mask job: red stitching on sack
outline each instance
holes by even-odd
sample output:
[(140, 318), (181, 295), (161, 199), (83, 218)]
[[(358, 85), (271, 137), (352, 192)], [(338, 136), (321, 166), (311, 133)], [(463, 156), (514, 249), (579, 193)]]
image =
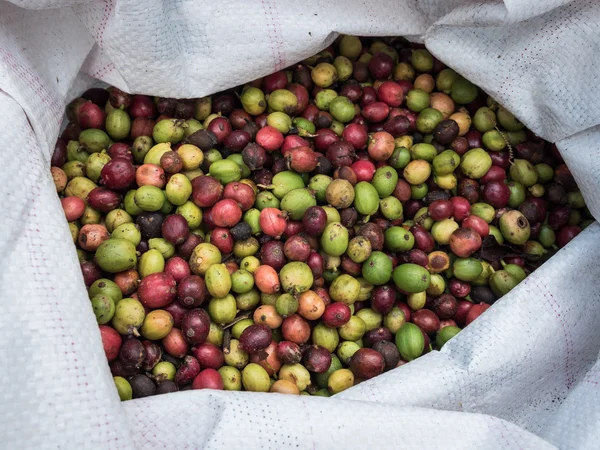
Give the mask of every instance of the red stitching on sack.
[(102, 49), (104, 46), (104, 33), (108, 23), (109, 16), (111, 15), (113, 8), (112, 1), (106, 1), (105, 4), (103, 16), (99, 24), (99, 29), (97, 38), (98, 44)]
[(373, 22), (374, 11), (372, 7), (372, 1), (368, 0), (362, 2), (368, 11), (368, 13), (367, 13), (371, 23), (372, 22)]
[(285, 67), (284, 50), (284, 46), (282, 36), (280, 32), (281, 27), (276, 6), (276, 1), (265, 0), (261, 0), (262, 5), (266, 20), (266, 24), (267, 34), (270, 41), (271, 51), (274, 62), (274, 71), (279, 71)]
[(504, 430), (508, 431), (507, 425), (504, 421), (493, 416), (489, 416), (489, 419), (493, 422), (498, 426), (498, 431), (500, 435), (500, 438), (503, 439), (509, 449), (511, 445), (509, 441), (505, 435), (503, 431)]
[(543, 295), (548, 301), (556, 315), (556, 317), (562, 326), (564, 338), (565, 346), (564, 371), (565, 372), (566, 384), (567, 389), (571, 389), (573, 386), (575, 381), (575, 377), (572, 370), (572, 362), (574, 351), (574, 347), (568, 331), (566, 321), (559, 311), (560, 308), (552, 293), (548, 292), (550, 300), (546, 294)]
[(17, 80), (23, 80), (28, 88), (30, 88), (36, 95), (51, 111), (52, 115), (59, 125), (62, 121), (63, 112), (57, 101), (53, 96), (46, 88), (38, 76), (21, 62), (13, 55), (1, 47), (0, 48), (0, 57), (7, 66), (14, 71)]
[(588, 372), (582, 381), (585, 383), (592, 384), (596, 386), (598, 386), (599, 382), (595, 379), (598, 374), (598, 369), (594, 368)]
[(115, 68), (114, 64), (113, 63), (109, 63), (104, 66), (93, 73), (91, 75), (92, 77), (100, 79), (102, 76), (110, 74)]

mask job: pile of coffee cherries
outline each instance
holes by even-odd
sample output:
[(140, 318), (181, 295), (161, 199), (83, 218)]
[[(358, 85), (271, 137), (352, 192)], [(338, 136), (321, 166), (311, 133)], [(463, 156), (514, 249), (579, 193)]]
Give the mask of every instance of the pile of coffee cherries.
[(177, 99), (128, 94), (116, 88), (90, 89), (67, 106), (69, 123), (56, 144), (51, 171), (81, 263), (82, 273), (117, 389), (122, 400), (189, 389), (218, 389), (328, 396), (402, 365), (444, 345), (592, 221), (581, 194), (555, 146), (537, 137), (508, 111), (467, 80), (434, 58), (424, 47), (399, 39), (365, 39), (343, 35), (330, 47), (301, 63), (238, 87), (200, 99)]

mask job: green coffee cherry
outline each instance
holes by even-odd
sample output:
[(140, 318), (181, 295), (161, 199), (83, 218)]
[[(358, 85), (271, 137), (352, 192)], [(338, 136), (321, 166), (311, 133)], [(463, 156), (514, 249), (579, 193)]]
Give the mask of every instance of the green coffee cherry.
[(255, 202), (255, 205), (258, 209), (260, 211), (267, 208), (275, 208), (279, 209), (280, 203), (276, 196), (272, 193), (268, 191), (262, 191), (257, 194)]
[(231, 182), (235, 181), (239, 181), (241, 179), (242, 173), (240, 166), (234, 161), (229, 159), (222, 159), (211, 163), (210, 168), (209, 175), (217, 179), (221, 184), (225, 185)]
[(491, 151), (501, 151), (505, 149), (507, 145), (506, 143), (507, 139), (505, 135), (501, 132), (497, 130), (491, 130), (484, 133), (482, 137), (482, 141), (485, 148)]
[(513, 131), (514, 132), (522, 130), (524, 126), (514, 115), (502, 107), (499, 107), (497, 113), (498, 121), (503, 128), (509, 131)]
[(96, 260), (100, 268), (105, 271), (111, 273), (121, 272), (135, 267), (137, 261), (136, 248), (130, 241), (123, 239), (112, 239), (112, 238), (103, 242), (96, 251)]
[(361, 347), (354, 342), (350, 341), (344, 341), (338, 346), (337, 351), (337, 355), (339, 359), (343, 364), (348, 365), (351, 358), (357, 350), (358, 351)]
[(97, 320), (98, 324), (105, 324), (109, 322), (113, 317), (115, 312), (115, 303), (112, 297), (104, 294), (96, 294), (91, 300), (93, 310)]
[(475, 148), (466, 152), (462, 157), (462, 161), (460, 165), (463, 174), (470, 178), (478, 179), (484, 176), (488, 171), (492, 165), (492, 160), (489, 154), (484, 150), (480, 148)]
[(154, 145), (153, 139), (149, 136), (138, 136), (134, 141), (132, 145), (131, 150), (133, 156), (136, 163), (140, 164), (144, 162), (145, 157)]
[(120, 140), (125, 139), (129, 135), (131, 124), (131, 119), (128, 114), (128, 113), (120, 109), (114, 109), (107, 115), (105, 123), (105, 127), (108, 134), (113, 140)]
[(389, 166), (384, 166), (377, 169), (371, 181), (372, 184), (375, 188), (380, 198), (384, 198), (389, 196), (393, 193), (398, 181), (398, 173), (393, 167)]
[(342, 55), (335, 57), (333, 64), (336, 69), (338, 75), (339, 81), (345, 81), (352, 75), (353, 71), (353, 65), (349, 58)]
[(90, 155), (85, 164), (86, 165), (85, 172), (87, 177), (96, 183), (99, 181), (103, 167), (111, 160), (110, 156), (103, 151), (102, 152), (94, 153)]
[(290, 91), (286, 89), (277, 89), (269, 94), (268, 99), (268, 106), (274, 111), (284, 112), (291, 115), (295, 113), (298, 103), (298, 101), (295, 95)]
[(330, 102), (329, 107), (329, 111), (335, 120), (341, 123), (347, 123), (351, 121), (354, 117), (356, 113), (354, 104), (346, 97), (342, 96), (337, 96)]
[(270, 385), (270, 379), (268, 374), (264, 368), (258, 364), (254, 363), (250, 363), (243, 369), (241, 374), (242, 378), (242, 383), (246, 391), (257, 392), (268, 392)]
[(433, 57), (430, 52), (425, 49), (418, 49), (413, 51), (411, 57), (411, 64), (417, 71), (422, 72), (428, 72), (432, 70), (434, 64)]
[[(313, 191), (316, 198), (319, 203), (324, 203), (326, 200), (326, 190), (328, 186), (332, 181), (332, 178), (326, 175), (320, 174), (311, 177), (308, 188)], [(280, 174), (274, 175), (276, 176)]]
[(488, 223), (491, 223), (494, 218), (495, 214), (495, 209), (490, 205), (486, 203), (476, 203), (471, 206), (471, 214), (479, 217)]
[(340, 337), (345, 340), (350, 341), (355, 341), (362, 338), (362, 337), (367, 330), (365, 322), (361, 318), (357, 316), (351, 316), (350, 320), (345, 324), (337, 329)]
[(507, 184), (510, 192), (508, 204), (509, 208), (518, 208), (519, 205), (525, 201), (526, 197), (526, 191), (524, 187), (520, 182), (516, 181), (512, 181)]
[(241, 373), (237, 368), (228, 366), (224, 366), (220, 368), (219, 367), (218, 371), (223, 381), (224, 390), (233, 391), (241, 391), (242, 387), (242, 377)]
[(232, 294), (227, 294), (221, 298), (217, 298), (215, 297), (210, 299), (207, 309), (212, 320), (217, 323), (223, 325), (227, 324), (233, 321), (235, 318), (237, 310), (237, 304), (235, 299)]
[(80, 133), (79, 138), (79, 142), (84, 149), (91, 153), (99, 152), (108, 149), (110, 143), (110, 139), (108, 135), (103, 131), (98, 129), (86, 129)]
[(442, 113), (436, 109), (432, 108), (426, 108), (420, 112), (418, 117), (416, 121), (416, 126), (418, 131), (425, 134), (430, 134), (444, 118)]
[(245, 293), (239, 294), (235, 297), (236, 303), (238, 309), (246, 311), (246, 310), (250, 310), (255, 307), (260, 303), (261, 299), (260, 293), (257, 289), (253, 288)]
[(239, 339), (244, 330), (248, 327), (254, 324), (254, 321), (251, 319), (244, 319), (234, 324), (231, 328), (231, 332), (232, 336), (236, 339)]
[(332, 282), (329, 289), (329, 293), (333, 301), (342, 302), (349, 305), (354, 303), (357, 299), (360, 291), (360, 283), (353, 277), (347, 274), (342, 274)]
[(301, 117), (295, 117), (292, 122), (295, 127), (298, 131), (301, 136), (314, 134), (316, 132), (316, 128), (314, 124), (308, 120)]
[(550, 165), (543, 163), (539, 163), (534, 166), (538, 177), (538, 182), (542, 184), (549, 183), (554, 177), (554, 171)]
[(335, 351), (339, 343), (340, 339), (340, 335), (337, 329), (333, 328), (327, 328), (323, 323), (318, 323), (314, 328), (312, 332), (311, 339), (313, 344), (318, 345), (325, 348), (331, 352)]
[(176, 372), (176, 368), (171, 362), (167, 361), (161, 361), (156, 364), (152, 370), (152, 373), (156, 381), (158, 382), (166, 380), (173, 380), (175, 376)]
[(192, 186), (190, 180), (185, 175), (177, 173), (178, 174), (173, 174), (166, 185), (165, 189), (167, 200), (172, 204), (178, 206), (182, 205), (190, 198), (192, 191)]
[(177, 207), (175, 211), (177, 215), (178, 214), (182, 215), (186, 220), (190, 229), (194, 230), (200, 226), (202, 222), (202, 210), (196, 205), (192, 202), (188, 200), (183, 204)]
[(78, 161), (70, 161), (62, 166), (63, 171), (65, 172), (69, 181), (77, 177), (85, 177), (85, 163)]
[(138, 268), (138, 272), (141, 278), (144, 278), (154, 273), (159, 273), (163, 271), (165, 264), (165, 260), (162, 254), (156, 249), (150, 249), (142, 254), (139, 261)]
[(535, 185), (538, 181), (538, 176), (537, 172), (535, 168), (529, 161), (522, 159), (515, 159), (511, 165), (509, 170), (511, 178), (515, 181), (519, 182), (525, 187), (529, 187)]
[(125, 195), (123, 202), (126, 213), (131, 216), (136, 216), (142, 214), (144, 211), (136, 204), (135, 199), (136, 190), (129, 190)]
[(213, 322), (211, 322), (208, 336), (206, 342), (213, 344), (220, 347), (223, 343), (224, 332), (223, 328), (219, 325)]
[(244, 89), (244, 90), (240, 98), (242, 105), (245, 111), (254, 116), (260, 115), (265, 111), (267, 104), (263, 91), (257, 88), (253, 87), (248, 87)]
[(120, 225), (112, 232), (111, 237), (114, 238), (126, 239), (136, 246), (141, 242), (141, 233), (138, 226), (132, 222), (128, 222)]
[(362, 181), (354, 185), (354, 206), (359, 214), (367, 215), (368, 216), (374, 214), (379, 209), (379, 195), (373, 184)]
[(132, 389), (130, 384), (125, 378), (118, 376), (114, 376), (113, 380), (117, 389), (118, 394), (121, 401), (126, 401), (132, 399)]
[(321, 207), (325, 210), (327, 217), (327, 225), (341, 221), (341, 217), (339, 211), (335, 208), (328, 206), (323, 206)]
[(556, 239), (556, 235), (554, 230), (550, 226), (546, 224), (542, 224), (538, 235), (538, 239), (541, 244), (546, 248), (552, 247), (555, 243)]
[(505, 262), (501, 260), (502, 265), (504, 270), (514, 277), (517, 281), (517, 282), (521, 282), (525, 279), (527, 275), (523, 268), (521, 266), (514, 264), (509, 264), (503, 263)]
[(504, 270), (498, 270), (493, 273), (490, 277), (489, 281), (489, 285), (493, 292), (496, 296), (500, 297), (504, 295), (514, 288), (518, 283), (517, 279), (508, 272)]
[(148, 240), (148, 244), (150, 249), (154, 249), (159, 251), (165, 260), (171, 258), (175, 253), (175, 248), (173, 244), (163, 238), (152, 238)]
[[(392, 226), (385, 231), (384, 236), (384, 245), (386, 249), (396, 252), (403, 252), (411, 250), (414, 246), (414, 237), (412, 233), (404, 228), (399, 226)], [(358, 263), (362, 261), (354, 261)], [(369, 243), (369, 249), (370, 247), (370, 241)]]
[(438, 349), (441, 349), (446, 343), (460, 332), (460, 328), (453, 326), (447, 326), (438, 331), (435, 342)]
[(388, 282), (392, 275), (393, 268), (391, 259), (384, 253), (380, 251), (374, 251), (362, 265), (362, 275), (365, 280), (371, 284), (376, 285), (382, 285)]
[(451, 150), (446, 150), (434, 157), (433, 162), (432, 162), (434, 170), (437, 175), (447, 175), (453, 173), (456, 169), (460, 163), (460, 156), (455, 151)]
[(100, 278), (91, 285), (89, 289), (89, 294), (90, 298), (94, 298), (97, 295), (101, 294), (106, 295), (112, 298), (115, 303), (119, 302), (123, 297), (122, 292), (117, 284), (109, 279), (105, 278)]
[(334, 222), (327, 225), (322, 235), (321, 242), (322, 247), (327, 254), (333, 256), (340, 256), (345, 253), (348, 246), (348, 231), (340, 222)]
[(410, 147), (410, 152), (412, 160), (424, 160), (428, 162), (433, 162), (438, 153), (434, 146), (428, 143), (419, 143)]
[(286, 293), (281, 295), (277, 298), (276, 305), (276, 309), (278, 314), (285, 318), (296, 313), (298, 309), (298, 300), (291, 294)]
[(158, 211), (162, 208), (165, 200), (165, 197), (161, 189), (155, 186), (150, 185), (146, 185), (138, 188), (134, 196), (134, 200), (136, 205), (143, 211), (151, 212)]
[(451, 95), (452, 99), (455, 103), (462, 104), (467, 104), (473, 102), (477, 98), (478, 92), (478, 88), (472, 83), (466, 79), (462, 77), (457, 77), (452, 84)]
[(511, 243), (517, 245), (522, 245), (529, 239), (530, 233), (530, 225), (525, 216), (516, 210), (505, 212), (500, 218), (499, 227), (506, 240)]
[(81, 177), (75, 177), (69, 181), (64, 191), (66, 196), (76, 196), (86, 200), (90, 192), (98, 186), (94, 182), (87, 178)]
[(117, 227), (125, 223), (129, 223), (133, 222), (132, 217), (125, 210), (121, 209), (115, 209), (110, 211), (105, 218), (105, 225), (108, 231), (112, 233)]
[(174, 144), (178, 143), (183, 139), (184, 135), (183, 121), (175, 119), (164, 119), (155, 124), (153, 132), (153, 138), (156, 143), (165, 143), (169, 142)]
[(80, 222), (82, 225), (91, 224), (99, 224), (101, 220), (101, 213), (98, 211), (94, 209), (89, 206), (86, 206), (84, 212), (83, 216), (80, 218)]
[(331, 394), (336, 394), (345, 390), (353, 386), (354, 384), (354, 376), (352, 372), (348, 369), (338, 369), (331, 374), (328, 380), (328, 389)]
[(335, 90), (331, 89), (324, 89), (318, 93), (315, 97), (315, 105), (322, 111), (328, 111), (332, 100), (336, 98), (338, 94)]
[[(371, 243), (366, 237), (362, 236), (357, 236), (350, 241), (347, 249), (347, 253), (351, 260), (356, 263), (361, 263), (367, 260), (371, 253)], [(398, 226), (393, 228), (399, 228)], [(414, 239), (413, 242), (414, 245)]]
[(287, 134), (290, 130), (292, 126), (292, 120), (289, 115), (282, 112), (273, 112), (267, 116), (267, 124), (275, 128), (284, 134)]
[(231, 277), (225, 265), (223, 264), (212, 264), (205, 273), (205, 280), (206, 286), (211, 296), (218, 298), (225, 297), (231, 289), (232, 285)]
[(115, 311), (112, 320), (112, 327), (121, 334), (124, 335), (136, 334), (138, 328), (142, 326), (145, 316), (145, 310), (142, 304), (138, 300), (130, 298), (125, 298), (118, 302), (115, 307)]
[(356, 316), (362, 319), (366, 327), (366, 331), (376, 328), (380, 327), (382, 323), (383, 319), (383, 315), (370, 308), (364, 308), (356, 313)]
[(411, 161), (411, 156), (410, 152), (407, 148), (403, 147), (396, 147), (392, 155), (388, 161), (390, 166), (398, 170), (402, 169)]
[(430, 275), (427, 269), (415, 264), (401, 264), (394, 269), (392, 276), (397, 287), (405, 292), (414, 293), (426, 291), (429, 286), (430, 280)]
[(294, 364), (292, 365), (286, 364), (281, 367), (279, 374), (279, 379), (287, 380), (295, 383), (300, 391), (304, 391), (311, 381), (310, 373), (308, 371), (303, 365), (299, 364)]
[(396, 344), (401, 355), (406, 361), (411, 361), (421, 356), (425, 348), (424, 338), (421, 329), (416, 325), (412, 323), (405, 323), (398, 331), (395, 338)]
[(313, 273), (310, 268), (306, 263), (296, 261), (288, 263), (280, 270), (279, 275), (282, 290), (292, 294), (299, 294), (310, 289), (314, 281)]
[(406, 321), (404, 313), (400, 308), (394, 306), (391, 311), (384, 316), (383, 321), (384, 326), (388, 328), (394, 335)]
[(460, 280), (465, 281), (473, 281), (482, 273), (483, 269), (482, 263), (478, 260), (474, 258), (458, 258), (453, 264), (453, 269), (454, 277)]
[(284, 211), (288, 212), (291, 219), (294, 220), (301, 220), (306, 210), (312, 206), (316, 206), (316, 200), (314, 195), (307, 189), (304, 188), (300, 189), (294, 189), (290, 191), (281, 199), (280, 208)]
[(487, 107), (480, 107), (476, 112), (473, 117), (473, 124), (479, 132), (484, 133), (495, 129), (497, 121), (495, 112)]
[(420, 112), (426, 108), (430, 106), (430, 98), (428, 93), (420, 89), (413, 89), (408, 92), (406, 99), (406, 104), (409, 109), (414, 112)]
[(361, 54), (362, 48), (362, 44), (359, 38), (355, 36), (344, 35), (340, 41), (340, 54), (352, 60), (357, 58)]
[(90, 155), (90, 153), (86, 151), (84, 147), (82, 147), (78, 141), (70, 141), (67, 145), (67, 161), (71, 162), (78, 161), (84, 164), (86, 163)]

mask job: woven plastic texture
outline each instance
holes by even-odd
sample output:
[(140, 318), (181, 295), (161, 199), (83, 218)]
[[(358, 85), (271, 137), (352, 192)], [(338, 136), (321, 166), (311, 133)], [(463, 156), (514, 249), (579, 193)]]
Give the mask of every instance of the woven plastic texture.
[(600, 361), (600, 293), (600, 225), (592, 225), (440, 351), (435, 352), (329, 399), (262, 394), (200, 391), (185, 392), (120, 403), (112, 381), (66, 223), (49, 174), (50, 155), (59, 132), (65, 104), (98, 79), (130, 92), (179, 97), (200, 97), (288, 66), (328, 46), (339, 33), (366, 35), (404, 35), (424, 42), (437, 57), (481, 86), (541, 136), (557, 142), (595, 217), (600, 217), (600, 90), (593, 88), (600, 68), (600, 4), (594, 1), (536, 0), (475, 1), (459, 0), (336, 0), (308, 2), (278, 0), (206, 2), (190, 0), (126, 0), (70, 2), (66, 0), (0, 0), (0, 121), (3, 125), (0, 195), (5, 200), (0, 238), (0, 298), (2, 305), (0, 347), (6, 361), (2, 371), (1, 446), (5, 448), (313, 448), (597, 448), (600, 440)]

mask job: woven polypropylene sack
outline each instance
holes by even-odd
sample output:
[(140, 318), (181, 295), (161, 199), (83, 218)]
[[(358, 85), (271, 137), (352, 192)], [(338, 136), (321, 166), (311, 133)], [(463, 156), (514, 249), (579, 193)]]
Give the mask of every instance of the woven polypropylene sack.
[(64, 0), (0, 0), (0, 121), (3, 139), (0, 194), (4, 201), (0, 254), (1, 347), (5, 362), (0, 378), (2, 382), (2, 447), (9, 448), (313, 448), (597, 448), (599, 440), (600, 334), (597, 330), (600, 317), (599, 275), (600, 226), (593, 224), (442, 349), (328, 399), (234, 392), (189, 391), (120, 403), (106, 361), (69, 232), (49, 171), (50, 156), (61, 127), (65, 104), (99, 79), (129, 92), (176, 97), (200, 97), (282, 69), (328, 46), (340, 33), (375, 36), (403, 35), (425, 43), (434, 55), (482, 87), (540, 136), (555, 141), (577, 180), (591, 212), (599, 218), (600, 200), (597, 188), (600, 171), (600, 92), (594, 86), (600, 66), (600, 5), (593, 1), (496, 1), (432, 0), (303, 2), (278, 0), (216, 2), (140, 0), (71, 2)]

